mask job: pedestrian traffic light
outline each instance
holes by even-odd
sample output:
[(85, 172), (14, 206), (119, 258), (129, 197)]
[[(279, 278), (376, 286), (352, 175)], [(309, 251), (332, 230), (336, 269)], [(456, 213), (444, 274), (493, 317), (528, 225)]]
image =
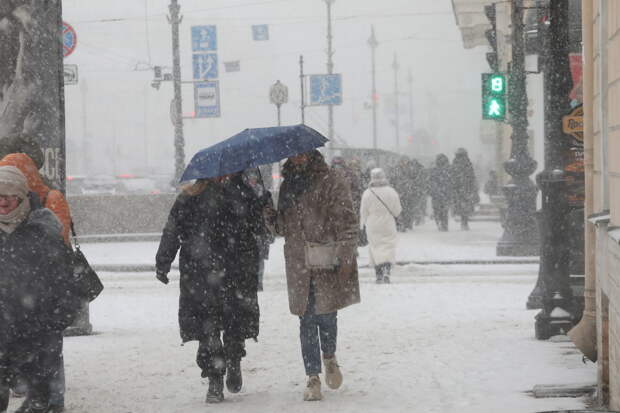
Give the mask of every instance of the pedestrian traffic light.
[(484, 7), (485, 14), (489, 21), (491, 25), (491, 29), (485, 31), (485, 36), (490, 46), (492, 51), (487, 53), (486, 56), (487, 61), (492, 71), (496, 72), (499, 71), (498, 49), (497, 40), (496, 10), (496, 3)]
[(506, 115), (506, 78), (504, 74), (498, 73), (484, 73), (482, 76), (482, 103), (483, 119), (488, 120), (496, 120), (501, 121), (505, 119)]

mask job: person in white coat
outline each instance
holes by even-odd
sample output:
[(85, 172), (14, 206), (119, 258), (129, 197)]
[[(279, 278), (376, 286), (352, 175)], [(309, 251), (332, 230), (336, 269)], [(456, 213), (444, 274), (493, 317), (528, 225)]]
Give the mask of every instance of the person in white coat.
[(396, 218), (400, 215), (402, 208), (399, 196), (395, 189), (390, 186), (385, 173), (382, 169), (376, 168), (371, 171), (371, 178), (368, 189), (363, 193), (360, 214), (360, 228), (365, 227), (369, 244), (369, 249), (371, 265), (375, 267), (377, 283), (390, 283), (391, 266), (395, 261), (397, 241), (397, 233)]

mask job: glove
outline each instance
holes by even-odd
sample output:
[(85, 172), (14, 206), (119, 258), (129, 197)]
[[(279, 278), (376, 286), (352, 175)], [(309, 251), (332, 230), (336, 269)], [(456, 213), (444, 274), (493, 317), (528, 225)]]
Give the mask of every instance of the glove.
[(157, 271), (156, 276), (157, 280), (158, 280), (164, 284), (168, 284), (169, 282), (169, 278), (168, 280), (167, 274), (159, 271)]
[(346, 259), (341, 260), (340, 264), (338, 268), (338, 278), (343, 282), (351, 278), (351, 276), (354, 272), (356, 267), (356, 260), (354, 256), (352, 256)]

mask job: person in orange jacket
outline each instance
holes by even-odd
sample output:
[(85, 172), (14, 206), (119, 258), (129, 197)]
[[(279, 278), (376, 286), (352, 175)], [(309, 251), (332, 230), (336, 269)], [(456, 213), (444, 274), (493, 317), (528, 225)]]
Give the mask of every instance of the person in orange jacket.
[(44, 208), (51, 210), (61, 223), (63, 227), (62, 235), (67, 245), (71, 245), (69, 236), (71, 227), (71, 216), (69, 206), (67, 201), (63, 194), (59, 191), (50, 189), (44, 182), (34, 161), (27, 155), (23, 153), (14, 153), (5, 156), (0, 162), (0, 166), (13, 166), (17, 168), (26, 176), (30, 190), (38, 195)]

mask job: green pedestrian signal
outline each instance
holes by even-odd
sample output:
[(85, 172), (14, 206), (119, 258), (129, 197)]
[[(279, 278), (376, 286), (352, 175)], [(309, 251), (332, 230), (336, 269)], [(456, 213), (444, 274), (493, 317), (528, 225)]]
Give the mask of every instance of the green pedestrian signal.
[(506, 78), (504, 74), (496, 73), (484, 73), (482, 76), (482, 117), (486, 120), (494, 120), (503, 121), (506, 117)]

